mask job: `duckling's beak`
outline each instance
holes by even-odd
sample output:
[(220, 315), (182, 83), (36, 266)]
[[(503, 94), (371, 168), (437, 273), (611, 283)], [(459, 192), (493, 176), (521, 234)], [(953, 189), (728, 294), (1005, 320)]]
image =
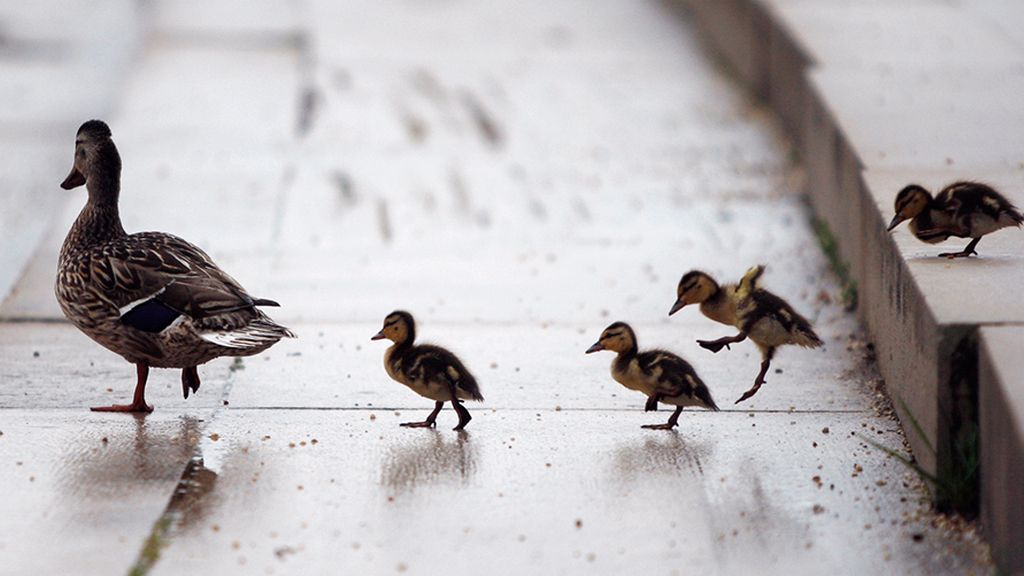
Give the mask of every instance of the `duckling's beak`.
[(373, 336), (372, 335), (371, 340), (378, 340), (385, 339), (386, 337), (383, 332), (383, 330), (381, 330)]
[(72, 167), (71, 171), (64, 181), (60, 185), (62, 189), (69, 190), (83, 185), (86, 183), (86, 179), (84, 175), (74, 167)]
[(588, 354), (604, 350), (604, 346), (599, 342), (597, 342), (587, 349), (585, 353)]
[(901, 223), (904, 219), (898, 212), (893, 218), (887, 228), (887, 232), (892, 230)]
[(681, 299), (678, 299), (671, 308), (669, 312), (669, 316), (670, 316), (677, 312), (681, 309), (687, 305), (687, 303)]

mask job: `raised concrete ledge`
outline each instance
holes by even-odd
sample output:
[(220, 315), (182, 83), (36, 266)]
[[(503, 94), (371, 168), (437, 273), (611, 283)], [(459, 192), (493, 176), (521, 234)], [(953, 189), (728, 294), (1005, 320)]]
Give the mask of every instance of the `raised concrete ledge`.
[[(905, 404), (928, 436), (920, 439), (908, 423), (905, 428), (919, 463), (933, 472), (954, 465), (944, 453), (959, 425), (980, 420), (982, 463), (981, 507), (983, 523), (1002, 568), (1011, 573), (1024, 570), (1020, 520), (1024, 496), (1005, 488), (1022, 477), (1021, 411), (1009, 409), (1024, 393), (1019, 379), (1013, 380), (1011, 333), (1019, 356), (1024, 313), (1019, 291), (1024, 282), (1024, 234), (1007, 230), (985, 238), (979, 245), (980, 258), (952, 263), (935, 257), (938, 252), (965, 246), (960, 239), (935, 247), (914, 240), (904, 226), (890, 235), (885, 232), (895, 194), (904, 185), (913, 181), (934, 189), (957, 179), (980, 179), (995, 185), (1021, 207), (1024, 201), (1024, 111), (1018, 104), (1024, 88), (1024, 44), (1005, 19), (1013, 15), (1024, 18), (1024, 9), (991, 2), (943, 3), (911, 0), (905, 3), (790, 0), (680, 0), (696, 18), (706, 37), (749, 87), (776, 110), (793, 139), (807, 172), (807, 191), (819, 216), (830, 225), (859, 290), (859, 313), (876, 345), (880, 368), (893, 397)], [(999, 334), (1002, 354), (995, 354), (994, 334)], [(979, 374), (978, 340), (983, 341)], [(926, 446), (939, 446), (938, 455)], [(998, 324), (1017, 328), (988, 328)]]
[(999, 442), (983, 443), (981, 455), (982, 477), (982, 492), (988, 496), (982, 500), (981, 513), (998, 564), (1015, 570), (1024, 565), (1024, 547), (1021, 542), (1024, 531), (1024, 497), (1021, 493), (1021, 480), (1024, 475), (1024, 404), (1021, 382), (1024, 371), (1024, 327), (984, 327), (979, 332), (979, 388), (981, 433), (983, 438), (999, 438)]

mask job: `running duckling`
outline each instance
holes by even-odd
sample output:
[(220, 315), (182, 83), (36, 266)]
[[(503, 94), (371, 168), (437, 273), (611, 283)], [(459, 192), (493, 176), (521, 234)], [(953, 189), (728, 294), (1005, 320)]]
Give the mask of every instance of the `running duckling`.
[(294, 334), (262, 313), (257, 306), (279, 306), (275, 301), (251, 297), (239, 283), (219, 268), (203, 250), (176, 236), (158, 232), (126, 233), (119, 217), (121, 160), (107, 124), (94, 119), (83, 124), (77, 132), (73, 168), (60, 186), (66, 190), (86, 185), (89, 199), (68, 234), (61, 248), (55, 290), (63, 314), (87, 336), (136, 365), (138, 379), (131, 404), (94, 407), (94, 411), (151, 412), (153, 408), (144, 400), (149, 368), (181, 368), (182, 393), (186, 399), (201, 386), (197, 366), (221, 356), (251, 356)]
[(903, 221), (908, 219), (911, 233), (920, 240), (929, 243), (939, 243), (951, 237), (973, 238), (961, 252), (942, 253), (938, 256), (952, 259), (977, 254), (975, 249), (982, 236), (1010, 226), (1019, 227), (1024, 223), (1024, 216), (1009, 200), (989, 186), (976, 182), (962, 181), (946, 186), (935, 198), (920, 185), (912, 184), (905, 187), (898, 193), (895, 202), (895, 214), (886, 231), (891, 231)]
[(611, 373), (614, 379), (628, 389), (639, 391), (648, 396), (644, 411), (656, 411), (659, 401), (677, 407), (666, 423), (643, 425), (645, 429), (668, 430), (674, 428), (684, 407), (696, 406), (715, 411), (719, 410), (706, 386), (697, 375), (692, 366), (680, 357), (670, 352), (658, 349), (639, 352), (635, 333), (627, 323), (615, 322), (605, 329), (596, 343), (586, 350), (587, 354), (603, 350), (615, 351), (617, 355), (611, 366)]
[(822, 346), (823, 342), (814, 332), (809, 322), (782, 299), (758, 286), (758, 282), (764, 271), (764, 266), (759, 265), (748, 270), (738, 285), (719, 286), (708, 274), (700, 271), (690, 271), (681, 278), (677, 288), (677, 300), (669, 312), (670, 316), (689, 304), (699, 303), (701, 312), (709, 318), (723, 324), (734, 326), (740, 330), (737, 335), (710, 341), (698, 340), (699, 345), (716, 353), (723, 347), (729, 348), (730, 344), (742, 342), (748, 337), (757, 345), (762, 354), (761, 368), (752, 388), (748, 390), (737, 400), (737, 404), (753, 396), (765, 382), (765, 378), (777, 347), (790, 344), (811, 348)]
[(401, 423), (402, 427), (434, 427), (437, 416), (446, 401), (450, 401), (460, 420), (454, 430), (463, 430), (471, 419), (469, 412), (462, 404), (462, 400), (484, 401), (476, 380), (454, 353), (440, 347), (431, 345), (414, 345), (415, 335), (415, 323), (411, 314), (404, 311), (394, 311), (385, 318), (383, 327), (371, 340), (390, 339), (394, 344), (385, 352), (384, 363), (387, 374), (394, 380), (405, 385), (420, 395), (435, 401), (435, 407), (425, 421)]

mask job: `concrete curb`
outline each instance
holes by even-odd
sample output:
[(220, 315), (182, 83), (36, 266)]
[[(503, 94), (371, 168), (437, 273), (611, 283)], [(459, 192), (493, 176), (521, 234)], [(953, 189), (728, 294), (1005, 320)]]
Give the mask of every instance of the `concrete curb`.
[[(1012, 368), (1024, 346), (1022, 329), (987, 326), (1024, 323), (1024, 309), (1016, 292), (1024, 277), (1021, 234), (1007, 231), (985, 239), (988, 248), (978, 260), (949, 263), (935, 257), (940, 250), (913, 240), (906, 231), (885, 234), (895, 192), (913, 180), (935, 189), (956, 179), (984, 178), (1008, 194), (1018, 205), (1022, 205), (1024, 143), (1001, 130), (1023, 116), (1000, 102), (1023, 85), (1020, 40), (978, 7), (925, 5), (899, 6), (877, 3), (855, 6), (840, 2), (788, 2), (780, 0), (676, 0), (693, 15), (708, 40), (753, 92), (776, 110), (793, 139), (808, 173), (808, 193), (816, 210), (839, 241), (840, 252), (858, 286), (860, 316), (876, 345), (880, 368), (898, 408), (918, 462), (931, 472), (945, 473), (959, 466), (952, 449), (955, 439), (980, 429), (982, 521), (1000, 566), (1011, 574), (1024, 569), (1024, 556), (1020, 552), (1024, 495), (1012, 487), (1024, 468), (1024, 444), (1021, 440), (1024, 392)], [(920, 425), (924, 438), (909, 425), (911, 415)]]

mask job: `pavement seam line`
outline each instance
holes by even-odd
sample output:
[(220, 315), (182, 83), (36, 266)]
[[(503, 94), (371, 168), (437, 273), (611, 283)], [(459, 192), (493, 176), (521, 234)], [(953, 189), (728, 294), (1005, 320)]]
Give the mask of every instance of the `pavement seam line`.
[[(147, 576), (159, 560), (162, 550), (169, 546), (174, 535), (174, 529), (190, 499), (198, 492), (196, 478), (198, 472), (204, 468), (203, 463), (202, 442), (203, 432), (197, 435), (196, 445), (162, 513), (154, 523), (150, 532), (144, 541), (138, 556), (128, 572), (128, 576)], [(235, 374), (239, 370), (233, 367), (228, 370), (221, 396), (221, 403), (215, 407), (209, 417), (205, 419), (204, 431), (226, 407), (226, 402), (233, 387)]]

